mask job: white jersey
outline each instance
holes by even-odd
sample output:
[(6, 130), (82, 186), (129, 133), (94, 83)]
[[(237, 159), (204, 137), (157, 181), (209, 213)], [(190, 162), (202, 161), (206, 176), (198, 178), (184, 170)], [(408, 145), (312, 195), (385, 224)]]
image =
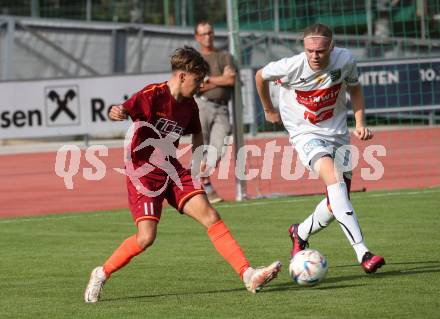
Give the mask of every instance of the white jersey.
[(295, 144), (298, 138), (305, 134), (311, 133), (328, 137), (338, 135), (348, 135), (347, 122), (346, 91), (347, 85), (352, 86), (359, 84), (356, 63), (355, 59), (348, 50), (341, 48), (334, 48), (330, 55), (329, 65), (325, 69), (318, 71), (313, 71), (310, 67), (304, 52), (289, 58), (285, 58), (268, 64), (262, 70), (262, 79), (273, 81), (280, 85), (279, 98), (279, 104), (280, 114), (284, 125), (289, 133), (291, 141)]

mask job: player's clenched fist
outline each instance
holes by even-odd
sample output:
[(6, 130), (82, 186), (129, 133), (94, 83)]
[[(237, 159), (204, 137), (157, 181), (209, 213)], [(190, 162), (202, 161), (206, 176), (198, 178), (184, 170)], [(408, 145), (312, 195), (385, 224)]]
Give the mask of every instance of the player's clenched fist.
[(117, 121), (121, 121), (127, 119), (127, 113), (125, 109), (124, 109), (122, 105), (113, 105), (110, 110), (109, 113), (109, 118), (112, 120)]
[(374, 135), (373, 131), (363, 126), (359, 127), (356, 127), (356, 128), (353, 133), (358, 139), (363, 140), (367, 140), (372, 139)]
[(265, 109), (264, 114), (265, 112), (265, 117), (266, 121), (270, 122), (271, 123), (280, 123), (281, 121), (280, 115), (278, 111), (276, 110), (266, 111)]

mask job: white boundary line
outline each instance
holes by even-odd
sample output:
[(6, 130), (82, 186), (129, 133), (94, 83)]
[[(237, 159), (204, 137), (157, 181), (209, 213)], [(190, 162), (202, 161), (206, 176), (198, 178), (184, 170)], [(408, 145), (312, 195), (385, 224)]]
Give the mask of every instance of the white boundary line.
[[(34, 222), (52, 220), (58, 220), (73, 219), (85, 217), (96, 217), (111, 213), (107, 211), (92, 213), (73, 213), (76, 215), (68, 216), (60, 216), (58, 217), (52, 216), (28, 218), (17, 218), (0, 220), (0, 224), (4, 224), (26, 222)], [(270, 199), (265, 201), (264, 200), (259, 200), (255, 202), (239, 202), (231, 204), (224, 204), (216, 205), (217, 208), (222, 209), (241, 207), (246, 207), (270, 205), (274, 203), (288, 203), (303, 202), (311, 200), (316, 200), (311, 196), (303, 196), (300, 198), (293, 198), (282, 200), (274, 200)], [(416, 195), (423, 194), (440, 193), (440, 189), (426, 189), (418, 191), (401, 191), (381, 193), (375, 193), (371, 194), (367, 193), (362, 193), (362, 197), (358, 197), (359, 194), (353, 193), (351, 194), (352, 198), (357, 196), (356, 200), (374, 197), (403, 196), (401, 195)], [(166, 211), (172, 211), (174, 208), (169, 207), (163, 210)], [(126, 214), (126, 211), (116, 211), (113, 213), (122, 213)]]

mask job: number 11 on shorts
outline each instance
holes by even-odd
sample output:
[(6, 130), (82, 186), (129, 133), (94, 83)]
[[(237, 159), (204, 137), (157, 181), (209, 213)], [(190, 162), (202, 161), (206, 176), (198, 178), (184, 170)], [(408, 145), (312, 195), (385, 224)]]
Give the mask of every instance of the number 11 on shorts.
[(147, 203), (148, 202), (144, 202), (144, 207), (145, 215), (148, 216), (153, 216), (155, 215), (154, 210), (153, 202)]

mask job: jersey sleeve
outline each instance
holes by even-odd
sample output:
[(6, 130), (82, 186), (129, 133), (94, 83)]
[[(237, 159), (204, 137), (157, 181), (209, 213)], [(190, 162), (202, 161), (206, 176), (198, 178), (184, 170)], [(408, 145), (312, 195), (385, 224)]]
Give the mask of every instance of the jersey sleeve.
[(359, 84), (359, 77), (356, 60), (355, 59), (350, 53), (348, 57), (347, 70), (347, 74), (344, 80), (348, 86), (355, 86)]
[(146, 94), (142, 91), (136, 93), (123, 103), (123, 107), (127, 112), (130, 117), (133, 121), (140, 120), (146, 120), (150, 117), (151, 111), (151, 97)]
[(296, 72), (299, 56), (294, 56), (289, 58), (283, 58), (277, 61), (272, 62), (266, 65), (262, 70), (262, 76), (264, 80), (273, 81), (277, 80), (290, 75)]

